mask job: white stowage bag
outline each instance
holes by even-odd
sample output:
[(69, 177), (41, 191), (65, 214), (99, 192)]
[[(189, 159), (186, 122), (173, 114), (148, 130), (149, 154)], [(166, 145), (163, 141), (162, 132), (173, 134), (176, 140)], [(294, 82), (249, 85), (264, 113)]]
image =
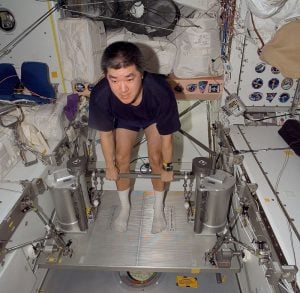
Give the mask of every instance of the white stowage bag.
[(104, 26), (102, 22), (98, 22), (83, 18), (67, 18), (58, 20), (58, 28), (60, 44), (60, 50), (64, 77), (66, 81), (81, 80), (91, 83), (95, 83), (102, 76), (101, 63), (101, 58), (106, 45), (106, 38)]
[(264, 19), (258, 17), (254, 15), (253, 14), (251, 18), (251, 13), (248, 11), (245, 18), (245, 34), (249, 34), (249, 35), (254, 42), (258, 48), (261, 48), (263, 44), (262, 43), (255, 31), (253, 26), (252, 19), (253, 19), (254, 24), (257, 31), (262, 39), (264, 43), (266, 43), (271, 40), (271, 39), (276, 31), (277, 27), (277, 25), (272, 18), (272, 17)]
[(265, 44), (271, 40), (274, 36), (277, 30), (286, 24), (290, 22), (300, 18), (300, 0), (278, 1), (278, 5), (281, 4), (285, 4), (279, 8), (281, 9), (277, 9), (275, 14), (269, 13), (263, 10), (257, 10), (257, 6), (255, 9), (252, 6), (253, 3), (259, 2), (259, 5), (263, 5), (263, 3), (267, 2), (270, 9), (276, 7), (271, 5), (274, 2), (274, 6), (276, 3), (276, 1), (263, 1), (262, 2), (257, 0), (254, 2), (254, 0), (247, 0), (247, 3), (251, 1), (252, 4), (250, 6), (248, 4), (249, 10), (246, 15), (245, 24), (245, 32), (249, 32), (252, 38), (259, 48), (262, 44), (253, 28), (253, 24), (251, 18), (250, 11), (254, 15), (252, 16), (255, 27)]
[(113, 43), (119, 41), (127, 41), (129, 37), (129, 31), (125, 28), (120, 28), (116, 29), (110, 29), (106, 31), (106, 38), (107, 46), (108, 46)]
[(278, 29), (285, 24), (296, 19), (299, 19), (300, 17), (300, 0), (288, 0), (284, 5), (273, 17), (272, 15), (272, 19), (277, 25), (277, 29)]
[(287, 1), (288, 0), (246, 0), (247, 6), (252, 13), (258, 17), (263, 18), (267, 18), (279, 12), (280, 9), (284, 6)]
[(65, 135), (65, 129), (68, 125), (68, 121), (65, 116), (63, 109), (66, 104), (67, 100), (67, 94), (60, 94), (57, 98), (57, 102), (54, 104), (48, 104), (36, 106), (32, 108), (27, 107), (23, 108), (24, 116), (25, 117), (24, 122), (37, 128), (37, 129), (43, 136), (51, 148), (51, 146), (62, 139)]
[(128, 41), (136, 44), (142, 52), (145, 59), (145, 69), (150, 72), (163, 74), (166, 75), (170, 74), (172, 70), (177, 50), (175, 45), (173, 44), (165, 38), (161, 37), (150, 39), (148, 36), (144, 35), (131, 34)]
[(0, 179), (3, 179), (12, 169), (20, 159), (19, 152), (19, 151), (15, 144), (14, 139), (13, 131), (11, 129), (0, 127)]
[[(169, 39), (173, 39), (177, 48), (177, 52), (174, 65), (173, 71), (176, 76), (180, 78), (190, 78), (200, 76), (205, 76), (210, 75), (210, 69), (212, 66), (212, 60), (218, 60), (220, 56), (220, 52), (221, 48), (220, 44), (218, 24), (216, 18), (206, 17), (204, 16), (200, 18), (179, 19), (180, 20), (174, 32), (169, 37)], [(224, 72), (222, 70), (214, 75), (220, 75)]]
[(107, 46), (114, 42), (121, 41), (126, 41), (131, 42), (137, 45), (143, 54), (145, 61), (145, 70), (156, 73), (164, 74), (166, 75), (171, 73), (173, 66), (177, 50), (175, 45), (168, 40), (167, 38), (163, 37), (149, 38), (148, 36), (135, 34), (131, 32), (124, 28), (121, 29), (107, 30)]
[(33, 149), (43, 155), (49, 155), (50, 151), (49, 146), (45, 139), (43, 135), (35, 126), (24, 121), (21, 124), (21, 129), (19, 134), (23, 142), (25, 142), (27, 146), (28, 145)]

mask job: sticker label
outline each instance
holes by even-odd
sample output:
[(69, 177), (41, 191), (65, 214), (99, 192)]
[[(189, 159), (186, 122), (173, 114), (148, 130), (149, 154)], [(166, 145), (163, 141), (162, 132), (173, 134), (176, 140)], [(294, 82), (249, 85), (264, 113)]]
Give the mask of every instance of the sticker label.
[(289, 78), (286, 78), (282, 80), (281, 85), (282, 89), (287, 90), (289, 90), (293, 85), (293, 79)]
[(254, 89), (258, 89), (262, 87), (263, 85), (263, 80), (261, 78), (257, 78), (252, 81), (252, 86)]
[(262, 93), (258, 92), (253, 92), (255, 93), (250, 94), (249, 99), (252, 101), (257, 101), (261, 100), (263, 96)]
[(275, 97), (277, 94), (278, 93), (267, 93), (267, 95), (266, 100), (270, 102), (272, 102)]
[(197, 278), (191, 277), (181, 276), (177, 276), (176, 279), (176, 284), (178, 287), (185, 288), (198, 288), (198, 283)]
[(262, 73), (265, 69), (266, 67), (264, 63), (262, 63), (258, 64), (255, 68), (255, 71), (258, 73)]
[(273, 89), (277, 88), (279, 84), (279, 80), (276, 78), (271, 78), (273, 79), (269, 80), (268, 84), (269, 88), (273, 90)]
[(271, 67), (271, 72), (274, 74), (279, 74), (280, 73), (279, 69), (275, 67)]
[(183, 88), (184, 89), (182, 85), (179, 83), (178, 82), (174, 88), (174, 92), (175, 91), (180, 93), (183, 92)]
[(287, 150), (289, 149), (285, 150), (284, 151), (285, 156), (289, 157), (294, 156), (294, 152), (291, 150)]
[(145, 196), (152, 196), (155, 194), (151, 191), (146, 191), (142, 194)]
[(192, 274), (198, 274), (202, 271), (201, 270), (200, 268), (195, 268), (197, 267), (191, 269), (191, 271)]
[(205, 92), (208, 82), (209, 81), (203, 80), (201, 81), (199, 81), (198, 84), (200, 92), (203, 93)]
[(49, 256), (47, 259), (48, 262), (51, 263), (56, 263), (57, 262), (57, 258), (52, 256)]
[(193, 83), (191, 83), (186, 86), (186, 90), (189, 92), (194, 92), (196, 90), (197, 86), (197, 84)]
[(14, 224), (14, 221), (11, 221), (8, 226), (11, 230)]
[(211, 93), (219, 93), (220, 91), (220, 84), (209, 84), (209, 89), (207, 90)]
[(51, 73), (51, 77), (54, 78), (58, 78), (58, 72), (56, 71), (52, 71)]
[(284, 93), (279, 96), (279, 100), (281, 103), (285, 103), (290, 99), (290, 95), (288, 93)]

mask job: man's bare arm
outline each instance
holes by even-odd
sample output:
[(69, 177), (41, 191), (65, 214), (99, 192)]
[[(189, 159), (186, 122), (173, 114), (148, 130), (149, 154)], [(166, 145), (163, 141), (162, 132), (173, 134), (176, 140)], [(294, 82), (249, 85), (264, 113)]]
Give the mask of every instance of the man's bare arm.
[(100, 141), (104, 158), (105, 159), (106, 167), (106, 177), (108, 180), (112, 180), (116, 181), (118, 178), (118, 170), (115, 165), (115, 141), (113, 131), (100, 131)]
[[(172, 163), (173, 157), (173, 138), (172, 134), (168, 134), (170, 135), (161, 135), (162, 141), (162, 158), (164, 163)], [(168, 171), (162, 170), (161, 176), (161, 180), (165, 182), (169, 182), (173, 180), (173, 171)]]

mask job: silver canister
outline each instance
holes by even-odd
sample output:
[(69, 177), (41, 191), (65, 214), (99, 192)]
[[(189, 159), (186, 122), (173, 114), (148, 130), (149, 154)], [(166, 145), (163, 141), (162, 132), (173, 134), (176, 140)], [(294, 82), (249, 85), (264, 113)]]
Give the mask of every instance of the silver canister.
[(46, 181), (49, 188), (50, 193), (53, 200), (56, 213), (56, 225), (58, 229), (64, 232), (82, 232), (87, 229), (87, 225), (81, 225), (75, 206), (74, 201), (74, 192), (76, 193), (78, 189), (78, 181), (76, 177), (70, 174), (66, 168), (62, 169), (56, 170), (49, 174)]
[(204, 178), (195, 173), (196, 179), (196, 207), (194, 227), (194, 233), (202, 233), (215, 234), (223, 231), (226, 225), (231, 196), (233, 194), (235, 183), (235, 178), (230, 174), (222, 170), (216, 170), (216, 174), (209, 175)]

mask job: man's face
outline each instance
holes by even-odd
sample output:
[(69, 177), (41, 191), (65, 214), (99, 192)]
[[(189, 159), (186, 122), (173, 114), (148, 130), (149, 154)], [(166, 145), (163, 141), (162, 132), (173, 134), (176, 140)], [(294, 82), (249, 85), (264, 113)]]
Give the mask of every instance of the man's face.
[(121, 102), (125, 104), (129, 104), (138, 105), (142, 98), (142, 74), (137, 69), (135, 65), (131, 65), (125, 68), (117, 69), (108, 68), (106, 77), (109, 83), (111, 89), (114, 94)]

